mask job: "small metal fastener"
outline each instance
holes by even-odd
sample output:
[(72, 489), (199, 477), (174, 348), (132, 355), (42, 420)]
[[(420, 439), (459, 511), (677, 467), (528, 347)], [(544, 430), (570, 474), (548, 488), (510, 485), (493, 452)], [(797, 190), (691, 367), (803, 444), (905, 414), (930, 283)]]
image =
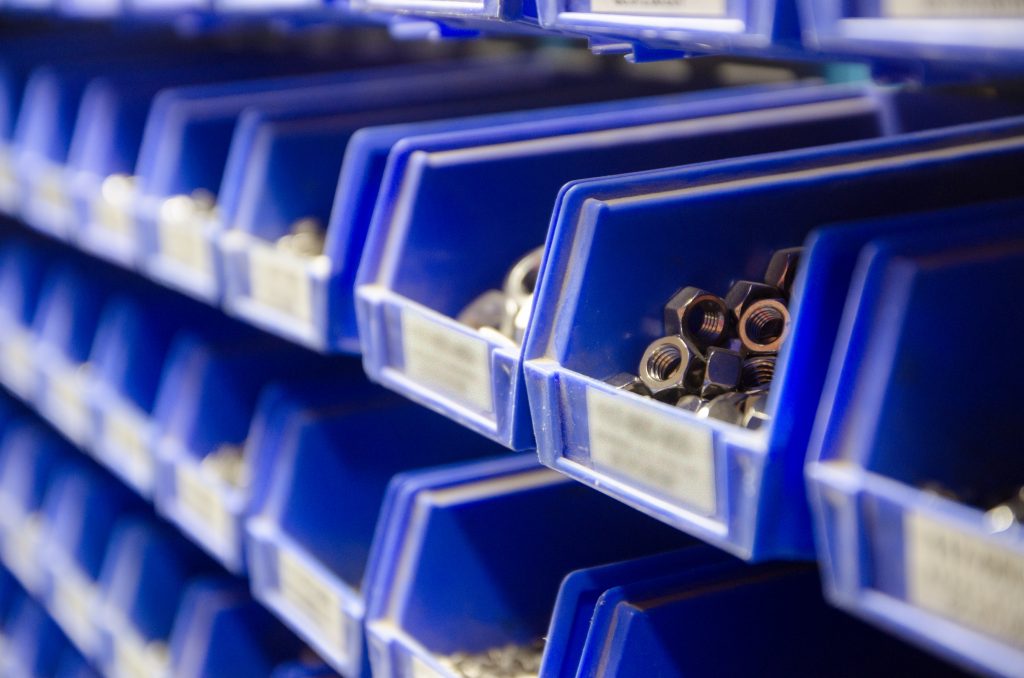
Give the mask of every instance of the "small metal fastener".
[(501, 291), (492, 289), (486, 291), (478, 296), (457, 315), (456, 320), (461, 323), (477, 329), (484, 327), (500, 328), (505, 318), (506, 306), (506, 295)]
[(738, 325), (739, 337), (745, 349), (752, 353), (777, 353), (788, 335), (790, 323), (790, 315), (784, 302), (780, 299), (761, 299), (750, 304), (741, 315)]
[(739, 353), (725, 348), (717, 347), (710, 347), (707, 352), (700, 394), (703, 398), (711, 398), (727, 391), (735, 390), (739, 384), (743, 365), (743, 361)]
[(769, 396), (768, 391), (761, 391), (749, 394), (743, 405), (743, 416), (740, 424), (745, 428), (753, 430), (758, 430), (766, 427), (772, 419), (767, 411), (767, 407)]
[(742, 425), (745, 413), (744, 404), (749, 395), (745, 392), (731, 391), (722, 394), (709, 401), (708, 405), (697, 414), (710, 418), (727, 422), (738, 425)]
[(744, 360), (740, 383), (742, 389), (749, 392), (768, 390), (773, 380), (777, 357), (770, 354), (750, 356)]
[(756, 301), (769, 298), (779, 298), (781, 294), (779, 290), (767, 284), (750, 281), (741, 280), (734, 283), (725, 297), (724, 301), (731, 314), (734, 321), (739, 321), (744, 312)]
[(1024, 523), (1024, 487), (1020, 487), (1015, 494), (1005, 501), (988, 510), (985, 515), (989, 528), (993, 532), (1002, 532), (1014, 525)]
[(695, 374), (698, 380), (703, 364), (703, 360), (697, 348), (681, 336), (673, 335), (660, 338), (652, 342), (645, 351), (639, 365), (639, 377), (655, 397), (669, 391), (686, 391), (694, 386)]
[(696, 287), (688, 286), (680, 289), (669, 299), (664, 308), (664, 330), (667, 335), (676, 334), (686, 337), (702, 349), (718, 344), (726, 339), (730, 324), (728, 310), (724, 300), (718, 296)]
[(706, 399), (694, 394), (685, 394), (678, 398), (675, 404), (677, 408), (692, 412), (697, 413), (707, 406), (708, 402)]
[(323, 254), (325, 241), (325, 234), (322, 224), (318, 219), (311, 217), (296, 220), (292, 225), (289, 233), (279, 238), (275, 244), (277, 249), (302, 257), (316, 257)]
[(788, 300), (791, 293), (792, 287), (803, 251), (803, 247), (792, 247), (778, 250), (774, 252), (766, 270), (764, 281), (767, 284), (780, 290)]
[(218, 478), (235, 487), (245, 487), (249, 481), (248, 466), (244, 457), (243, 446), (234, 444), (223, 444), (214, 451), (202, 459), (201, 466), (210, 471)]
[(533, 250), (522, 257), (513, 265), (506, 276), (503, 286), (504, 292), (510, 297), (522, 303), (527, 299), (532, 297), (535, 290), (540, 270), (544, 248), (542, 246)]
[(651, 394), (649, 389), (639, 377), (635, 375), (625, 372), (621, 372), (605, 380), (606, 383), (619, 390), (627, 391), (639, 395), (649, 397)]

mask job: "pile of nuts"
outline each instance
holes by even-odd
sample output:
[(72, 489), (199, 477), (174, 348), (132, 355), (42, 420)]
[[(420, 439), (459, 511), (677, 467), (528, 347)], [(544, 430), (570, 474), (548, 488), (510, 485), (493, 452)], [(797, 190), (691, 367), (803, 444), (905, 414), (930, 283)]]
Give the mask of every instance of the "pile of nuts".
[(961, 492), (957, 492), (937, 482), (926, 482), (919, 485), (920, 490), (954, 501), (979, 507), (986, 511), (985, 516), (990, 532), (997, 533), (1005, 531), (1016, 525), (1024, 524), (1024, 485), (1012, 490), (1003, 489), (995, 492), (980, 492), (975, 488), (969, 488)]
[(275, 240), (275, 249), (300, 257), (315, 257), (323, 254), (325, 242), (325, 229), (320, 220), (313, 217), (307, 217), (296, 221), (291, 225), (289, 233)]
[(457, 675), (467, 678), (535, 678), (539, 675), (544, 648), (544, 640), (538, 640), (528, 645), (508, 645), (473, 654), (460, 652), (445, 658), (445, 663), (449, 665)]
[(486, 336), (506, 343), (521, 344), (530, 319), (533, 297), (540, 270), (543, 247), (539, 247), (520, 258), (509, 271), (505, 278), (502, 290), (488, 290), (477, 297), (458, 314), (457, 321), (476, 329)]
[(245, 488), (249, 483), (249, 471), (242, 445), (222, 444), (215, 450), (204, 457), (201, 463), (202, 467), (209, 470), (212, 474), (230, 486), (237, 488)]
[(672, 404), (702, 416), (726, 421), (751, 429), (760, 429), (768, 423), (767, 401), (778, 352), (789, 334), (790, 318), (788, 302), (802, 251), (800, 247), (778, 250), (773, 254), (762, 282), (736, 281), (724, 298), (695, 287), (685, 287), (677, 291), (664, 306), (665, 335), (648, 345), (639, 364), (638, 377), (624, 372), (607, 381), (617, 388)]

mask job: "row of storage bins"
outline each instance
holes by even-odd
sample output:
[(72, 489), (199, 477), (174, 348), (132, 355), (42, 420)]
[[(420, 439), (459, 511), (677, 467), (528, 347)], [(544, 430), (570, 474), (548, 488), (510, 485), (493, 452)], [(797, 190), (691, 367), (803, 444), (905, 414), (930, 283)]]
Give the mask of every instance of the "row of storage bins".
[[(832, 599), (973, 667), (1016, 676), (1023, 665), (1024, 538), (1017, 522), (994, 531), (985, 513), (1024, 482), (1023, 462), (1009, 451), (1017, 428), (1012, 394), (1021, 376), (1012, 348), (1020, 330), (1014, 282), (1019, 269), (1024, 120), (1013, 97), (870, 86), (766, 85), (636, 97), (652, 83), (611, 80), (564, 60), (540, 55), (343, 70), (322, 75), (203, 84), (209, 79), (259, 72), (225, 58), (211, 70), (194, 69), (179, 55), (163, 68), (126, 70), (130, 53), (91, 45), (94, 55), (35, 69), (35, 61), (9, 56), (1, 101), (0, 205), (32, 227), (121, 266), (120, 270), (23, 235), (6, 243), (0, 277), (3, 381), (175, 519), (236, 573), (248, 565), (258, 589), (260, 546), (245, 547), (246, 520), (259, 527), (261, 510), (289, 516), (314, 535), (335, 534), (328, 501), (365, 522), (329, 543), (362, 543), (337, 561), (349, 583), (325, 588), (357, 619), (368, 543), (387, 481), (400, 470), (509, 449), (536, 450), (542, 463), (743, 559), (820, 559)], [(789, 337), (780, 350), (762, 428), (751, 430), (612, 387), (609, 378), (636, 370), (645, 346), (662, 334), (662, 304), (683, 284), (724, 291), (732, 279), (758, 275), (773, 250), (801, 245), (805, 252), (791, 292)], [(291, 398), (264, 387), (285, 376), (328, 381), (301, 391), (301, 410), (337, 412), (339, 430), (309, 440), (357, 440), (381, 449), (373, 458), (324, 473), (319, 462), (273, 477), (259, 438), (289, 431), (286, 418), (266, 423)], [(467, 326), (456, 317), (480, 292), (497, 287), (521, 255), (544, 244), (522, 343)], [(323, 248), (309, 253), (283, 247), (307, 219), (326, 225)], [(323, 354), (360, 353), (369, 378), (444, 416), (440, 419), (364, 384), (351, 359)], [(306, 489), (344, 480), (350, 470), (359, 480), (348, 495)], [(212, 307), (309, 349), (254, 333)], [(807, 459), (817, 525), (816, 551), (804, 468)], [(207, 303), (146, 286), (138, 273)]]
[[(522, 676), (779, 675), (960, 675), (956, 670), (825, 605), (816, 571), (807, 565), (749, 565), (694, 541), (540, 465), (529, 455), (478, 456), (489, 451), (466, 440), (435, 415), (394, 403), (332, 402), (310, 382), (286, 381), (267, 388), (246, 442), (246, 451), (265, 458), (251, 484), (266, 486), (244, 528), (248, 557), (248, 582), (229, 576), (150, 511), (143, 501), (8, 396), (0, 396), (0, 563), (0, 628), (5, 676), (94, 676), (92, 667), (110, 676), (267, 676), (293, 678), (335, 675), (269, 612), (273, 612), (345, 676), (389, 676)], [(220, 485), (193, 459), (176, 461), (168, 476), (179, 498), (156, 498), (157, 509), (208, 549), (213, 530), (226, 524), (216, 515)], [(438, 450), (408, 450), (427, 435), (437, 442)], [(204, 511), (209, 533), (202, 536), (190, 514)], [(279, 427), (264, 420), (268, 415), (286, 420)], [(452, 464), (407, 470), (463, 457)]]
[(906, 70), (908, 62), (926, 58), (945, 72), (1019, 70), (1024, 63), (1024, 8), (1018, 0), (473, 0), (251, 0), (3, 0), (0, 7), (10, 13), (47, 11), (75, 17), (121, 17), (144, 22), (153, 18), (181, 19), (183, 14), (205, 15), (217, 25), (243, 16), (289, 20), (300, 26), (311, 21), (360, 21), (390, 24), (392, 34), (399, 37), (469, 37), (485, 32), (586, 37), (595, 51), (632, 53), (634, 59), (645, 60), (696, 54), (723, 54), (824, 59), (872, 58), (888, 71)]

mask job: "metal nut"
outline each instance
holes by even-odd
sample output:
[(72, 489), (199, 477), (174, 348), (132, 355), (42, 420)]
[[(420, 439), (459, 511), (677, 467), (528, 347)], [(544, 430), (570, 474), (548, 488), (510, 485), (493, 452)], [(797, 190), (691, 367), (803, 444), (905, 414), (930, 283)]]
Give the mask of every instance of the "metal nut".
[(660, 338), (651, 343), (644, 352), (638, 371), (640, 378), (655, 397), (667, 392), (684, 392), (694, 386), (694, 376), (699, 377), (703, 364), (703, 360), (697, 348), (682, 337), (675, 335)]
[(782, 249), (775, 251), (767, 267), (764, 282), (769, 285), (781, 291), (787, 298), (789, 297), (803, 250), (802, 246)]
[(775, 373), (776, 355), (754, 355), (744, 360), (740, 384), (743, 389), (749, 392), (767, 390), (770, 386)]
[(676, 334), (686, 337), (700, 348), (718, 344), (726, 338), (729, 326), (728, 311), (723, 298), (696, 287), (689, 286), (680, 289), (669, 299), (664, 308), (664, 328), (667, 335)]
[(540, 270), (544, 248), (542, 246), (533, 250), (518, 260), (509, 271), (505, 279), (503, 286), (505, 294), (521, 303), (532, 297), (535, 290)]
[(721, 394), (710, 401), (698, 414), (710, 418), (727, 422), (738, 425), (742, 425), (745, 414), (744, 404), (749, 394), (742, 392), (733, 391)]
[(734, 283), (724, 299), (725, 304), (731, 313), (733, 320), (738, 321), (743, 314), (752, 304), (761, 299), (776, 298), (780, 296), (779, 290), (767, 284), (742, 280)]
[(633, 393), (644, 396), (650, 396), (651, 394), (649, 389), (639, 377), (626, 372), (622, 372), (606, 380), (607, 383), (617, 389)]
[(739, 337), (745, 349), (753, 353), (777, 353), (788, 335), (790, 322), (790, 315), (784, 302), (780, 299), (761, 299), (749, 304), (740, 317), (738, 325)]
[(677, 408), (696, 413), (698, 412), (708, 404), (707, 400), (697, 395), (691, 394), (686, 394), (680, 397), (679, 397), (675, 404)]
[(711, 398), (727, 391), (735, 390), (739, 384), (743, 365), (743, 361), (739, 353), (725, 348), (717, 347), (710, 347), (707, 352), (704, 373), (700, 391), (700, 395), (704, 398)]
[(747, 429), (756, 430), (767, 427), (770, 421), (770, 417), (767, 411), (768, 397), (769, 395), (767, 391), (762, 391), (749, 394), (747, 399), (743, 402), (743, 414), (741, 425)]
[(458, 314), (456, 320), (475, 329), (485, 327), (500, 328), (505, 317), (506, 301), (505, 294), (498, 290), (488, 290), (478, 296)]

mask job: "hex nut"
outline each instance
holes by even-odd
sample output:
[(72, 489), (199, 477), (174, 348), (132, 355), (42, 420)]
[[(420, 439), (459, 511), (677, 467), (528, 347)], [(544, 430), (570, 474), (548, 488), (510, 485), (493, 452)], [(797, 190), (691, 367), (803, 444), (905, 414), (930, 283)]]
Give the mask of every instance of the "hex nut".
[(651, 394), (649, 389), (639, 377), (635, 375), (625, 372), (617, 374), (610, 378), (604, 381), (618, 390), (625, 391), (639, 395), (649, 397)]
[(484, 292), (478, 296), (457, 315), (456, 320), (461, 323), (477, 329), (484, 327), (500, 328), (504, 319), (506, 311), (506, 298), (503, 292), (491, 289)]
[(542, 246), (533, 250), (519, 259), (508, 272), (504, 281), (503, 288), (506, 295), (522, 304), (527, 299), (532, 297), (538, 281), (544, 248)]
[(666, 335), (678, 334), (689, 339), (701, 349), (716, 345), (728, 338), (729, 314), (724, 300), (718, 296), (696, 287), (688, 286), (680, 289), (669, 299), (664, 308), (664, 328)]
[(751, 304), (762, 299), (781, 297), (779, 290), (767, 284), (742, 280), (734, 283), (725, 297), (724, 301), (731, 314), (734, 321), (738, 321)]
[(768, 391), (760, 391), (760, 392), (748, 394), (748, 398), (743, 402), (743, 414), (741, 425), (745, 428), (752, 430), (759, 430), (767, 427), (771, 419), (767, 409), (769, 395)]
[(696, 413), (698, 412), (708, 404), (707, 400), (698, 395), (692, 394), (685, 394), (678, 398), (675, 404), (677, 408)]
[(742, 389), (749, 392), (767, 390), (770, 386), (773, 379), (777, 359), (774, 354), (752, 355), (744, 360), (740, 383)]
[(713, 398), (704, 409), (699, 413), (706, 417), (738, 425), (742, 425), (745, 414), (744, 404), (749, 394), (737, 391), (730, 391)]
[(695, 376), (698, 380), (703, 367), (703, 359), (696, 347), (682, 337), (675, 335), (658, 338), (647, 347), (640, 362), (638, 373), (640, 378), (655, 398), (664, 393), (666, 397), (674, 394), (665, 393), (670, 391), (685, 392), (694, 386)]
[(792, 247), (778, 250), (774, 252), (766, 270), (764, 281), (767, 285), (774, 287), (782, 292), (786, 298), (790, 296), (793, 284), (803, 251), (803, 247)]
[(711, 398), (727, 391), (735, 390), (740, 382), (743, 364), (743, 360), (739, 353), (725, 348), (717, 347), (710, 347), (707, 352), (706, 361), (700, 392), (702, 398)]
[(784, 302), (780, 299), (760, 299), (750, 304), (741, 315), (738, 325), (738, 334), (745, 350), (751, 353), (777, 353), (788, 335), (790, 323), (790, 315)]

